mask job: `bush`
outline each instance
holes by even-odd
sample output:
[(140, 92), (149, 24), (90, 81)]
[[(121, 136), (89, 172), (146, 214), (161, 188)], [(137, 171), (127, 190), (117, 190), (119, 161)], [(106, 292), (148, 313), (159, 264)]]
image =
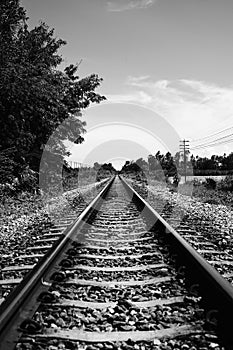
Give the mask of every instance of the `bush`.
[(206, 178), (205, 188), (206, 187), (208, 189), (216, 189), (217, 184), (215, 180), (211, 178)]
[(224, 203), (222, 203), (220, 198), (207, 198), (202, 201), (205, 203), (217, 205), (222, 204)]
[(218, 186), (218, 189), (225, 191), (233, 191), (233, 176), (231, 175), (227, 175), (225, 179), (220, 182)]

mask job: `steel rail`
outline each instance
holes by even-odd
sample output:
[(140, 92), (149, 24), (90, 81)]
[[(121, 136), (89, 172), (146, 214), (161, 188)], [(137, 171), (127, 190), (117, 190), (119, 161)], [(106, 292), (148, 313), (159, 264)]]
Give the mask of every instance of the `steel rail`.
[(38, 293), (40, 294), (43, 289), (49, 289), (50, 283), (44, 281), (44, 277), (51, 267), (55, 262), (57, 258), (69, 243), (72, 239), (73, 235), (77, 236), (77, 231), (82, 227), (89, 217), (95, 213), (101, 205), (103, 199), (113, 183), (115, 176), (113, 176), (101, 191), (80, 215), (74, 223), (63, 232), (61, 236), (39, 262), (22, 281), (10, 294), (6, 300), (0, 305), (0, 350), (11, 350), (15, 349), (16, 342), (22, 333), (19, 329), (21, 323), (36, 308)]
[(152, 230), (159, 231), (163, 235), (176, 255), (177, 262), (182, 269), (185, 266), (186, 275), (193, 281), (193, 286), (197, 284), (203, 299), (203, 304), (206, 311), (206, 318), (208, 322), (217, 325), (218, 332), (224, 343), (225, 348), (231, 350), (233, 349), (233, 333), (232, 329), (233, 319), (233, 286), (226, 280), (183, 238), (140, 196), (120, 175), (120, 178), (128, 193), (137, 204), (142, 214), (153, 224), (154, 222)]

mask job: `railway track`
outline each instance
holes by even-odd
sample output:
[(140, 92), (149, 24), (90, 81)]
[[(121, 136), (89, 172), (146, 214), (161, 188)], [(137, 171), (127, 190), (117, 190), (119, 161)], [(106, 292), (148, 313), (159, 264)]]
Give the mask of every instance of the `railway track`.
[(227, 226), (225, 227), (207, 219), (205, 216), (203, 217), (199, 215), (188, 215), (176, 205), (168, 201), (160, 200), (157, 196), (154, 200), (152, 195), (151, 197), (154, 209), (158, 211), (163, 218), (174, 227), (175, 227), (177, 232), (200, 254), (227, 280), (231, 283), (233, 282), (233, 247), (232, 234)]
[[(18, 285), (0, 307), (0, 349), (34, 350), (79, 349), (93, 350), (98, 349), (177, 349), (205, 350), (210, 349), (233, 349), (233, 336), (231, 330), (231, 321), (233, 313), (233, 288), (211, 265), (157, 213), (126, 183), (118, 178), (112, 179), (72, 225), (66, 228), (61, 225), (47, 235), (47, 253), (42, 257), (43, 251), (40, 245), (37, 254), (41, 254), (39, 262), (34, 266), (29, 259), (26, 265), (8, 266), (4, 273), (11, 278), (11, 282)], [(21, 283), (18, 273), (22, 271), (29, 271)], [(190, 236), (194, 233), (186, 227), (185, 235)]]
[[(59, 214), (54, 210), (42, 220), (40, 225), (37, 224), (36, 227), (30, 227), (30, 232), (26, 229), (23, 235), (15, 234), (15, 232), (6, 235), (2, 244), (0, 258), (0, 304), (2, 303), (10, 292), (18, 283), (35, 265), (45, 254), (51, 247), (53, 243), (57, 240), (64, 229), (71, 225), (88, 205), (87, 203), (93, 198), (93, 192), (98, 193), (105, 184), (107, 180), (104, 180), (94, 184), (88, 188), (77, 191), (78, 189), (65, 192), (63, 202), (62, 210), (58, 208)], [(59, 198), (53, 200), (53, 202), (58, 201), (61, 206)], [(52, 203), (53, 208), (56, 205)]]

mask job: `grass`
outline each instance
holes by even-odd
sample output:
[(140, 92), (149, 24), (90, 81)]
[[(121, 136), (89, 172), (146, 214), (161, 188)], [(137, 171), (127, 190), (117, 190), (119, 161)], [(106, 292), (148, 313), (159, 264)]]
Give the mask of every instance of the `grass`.
[(233, 193), (230, 191), (224, 191), (220, 189), (208, 189), (203, 185), (198, 185), (200, 186), (195, 186), (193, 192), (193, 197), (197, 198), (203, 202), (205, 203), (214, 204), (219, 204), (224, 205), (228, 207), (233, 208)]
[(233, 192), (228, 190), (221, 190), (220, 185), (215, 188), (217, 189), (212, 189), (206, 188), (205, 184), (196, 184), (191, 182), (187, 182), (189, 183), (179, 185), (179, 193), (186, 195), (190, 195), (194, 198), (195, 198), (204, 203), (214, 204), (219, 205), (224, 205), (228, 207), (233, 208)]
[(198, 183), (196, 182), (190, 181), (184, 184), (180, 184), (176, 189), (172, 184), (168, 184), (164, 182), (160, 182), (155, 180), (151, 180), (148, 182), (152, 185), (156, 185), (160, 187), (168, 188), (170, 192), (177, 192), (183, 195), (189, 196), (196, 199), (201, 202), (206, 203), (220, 205), (224, 205), (230, 208), (233, 208), (233, 191), (226, 188), (226, 181), (218, 182), (215, 189), (207, 188), (205, 184)]

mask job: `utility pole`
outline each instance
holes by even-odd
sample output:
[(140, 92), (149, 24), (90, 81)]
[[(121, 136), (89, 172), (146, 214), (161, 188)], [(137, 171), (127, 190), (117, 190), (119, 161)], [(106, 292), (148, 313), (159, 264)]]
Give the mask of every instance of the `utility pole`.
[(189, 141), (184, 139), (183, 141), (180, 141), (180, 149), (183, 153), (184, 157), (184, 170), (185, 178), (185, 182), (186, 184), (187, 170), (187, 161), (186, 154), (188, 150), (189, 152)]

